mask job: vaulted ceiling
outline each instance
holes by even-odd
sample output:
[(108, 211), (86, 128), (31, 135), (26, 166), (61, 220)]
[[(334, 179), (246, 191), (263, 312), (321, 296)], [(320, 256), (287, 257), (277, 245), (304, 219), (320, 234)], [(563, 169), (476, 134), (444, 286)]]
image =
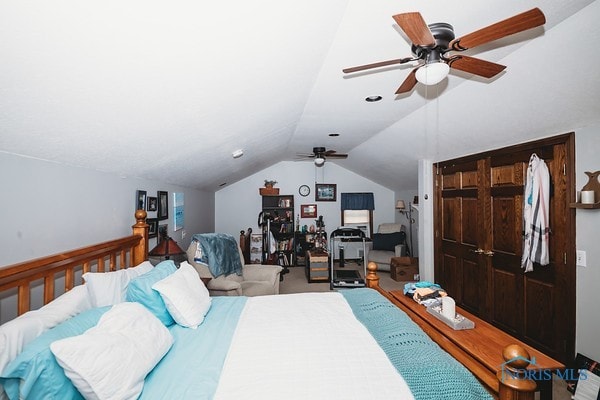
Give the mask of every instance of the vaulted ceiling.
[[(296, 153), (310, 153), (313, 146), (325, 146), (350, 155), (348, 159), (331, 161), (392, 189), (416, 188), (418, 159), (441, 160), (532, 139), (571, 131), (600, 122), (600, 60), (593, 44), (600, 42), (599, 1), (577, 0), (474, 1), (307, 0), (298, 2), (276, 0), (203, 2), (186, 0), (164, 1), (27, 1), (7, 0), (0, 4), (0, 151), (130, 176), (135, 176), (213, 191), (223, 182), (230, 184), (282, 160), (296, 160)], [(508, 66), (506, 70), (491, 80), (455, 71), (435, 87), (418, 84), (411, 93), (397, 96), (393, 94), (415, 64), (398, 65), (344, 76), (341, 68), (411, 56), (410, 43), (391, 15), (419, 10), (427, 22), (448, 22), (458, 37), (534, 7), (542, 9), (547, 24), (477, 48), (465, 53)], [(384, 97), (372, 104), (363, 99), (374, 94)], [(231, 157), (238, 148), (245, 152), (242, 158)]]

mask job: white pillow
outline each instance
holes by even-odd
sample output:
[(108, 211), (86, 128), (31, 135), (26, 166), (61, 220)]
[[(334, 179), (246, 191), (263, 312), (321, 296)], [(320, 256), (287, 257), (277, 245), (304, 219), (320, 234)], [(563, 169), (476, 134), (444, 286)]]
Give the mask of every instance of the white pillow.
[(204, 285), (195, 269), (188, 263), (184, 261), (180, 264), (180, 268), (172, 274), (154, 284), (151, 288), (159, 292), (170, 314), (178, 325), (185, 327), (196, 328), (203, 322), (205, 316), (211, 305), (211, 300), (208, 290)]
[(63, 294), (38, 310), (30, 311), (0, 326), (0, 373), (21, 352), (25, 345), (37, 338), (41, 334), (68, 319), (78, 314), (91, 308), (91, 304), (88, 297), (87, 289), (83, 286), (77, 286)]
[(87, 289), (84, 285), (78, 285), (37, 310), (37, 314), (44, 314), (48, 316), (49, 319), (52, 314), (56, 318), (55, 323), (52, 327), (72, 317), (92, 308)]
[(83, 279), (85, 280), (91, 302), (94, 307), (100, 307), (112, 305), (119, 303), (124, 302), (126, 298), (126, 290), (130, 280), (151, 270), (153, 266), (149, 261), (145, 261), (135, 267), (115, 271), (105, 272), (98, 272), (94, 273), (90, 272), (83, 274)]
[(124, 302), (114, 306), (101, 317), (97, 325), (81, 335), (58, 340), (51, 344), (50, 348), (66, 375), (85, 399), (126, 399), (137, 398), (142, 391), (145, 377), (159, 362), (173, 344), (173, 337), (165, 326), (141, 304), (133, 302)]
[(145, 261), (141, 263), (134, 267), (128, 268), (126, 270), (131, 279), (135, 278), (148, 272), (154, 268), (153, 264), (149, 261)]

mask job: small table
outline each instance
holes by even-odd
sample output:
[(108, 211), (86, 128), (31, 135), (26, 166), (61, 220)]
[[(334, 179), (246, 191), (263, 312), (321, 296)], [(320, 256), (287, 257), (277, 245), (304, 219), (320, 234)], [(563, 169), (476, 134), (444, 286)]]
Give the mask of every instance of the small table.
[[(527, 350), (532, 358), (535, 358), (535, 365), (531, 364), (527, 369), (542, 370), (563, 370), (565, 365), (538, 351), (481, 319), (456, 306), (456, 312), (462, 315), (475, 323), (475, 328), (467, 330), (454, 330), (427, 312), (426, 307), (416, 302), (401, 291), (390, 291), (391, 296), (408, 309), (407, 314), (428, 333), (427, 329), (433, 329), (443, 335), (451, 342), (450, 349), (441, 346), (454, 357), (452, 350), (458, 348), (479, 365), (489, 371), (488, 379), (484, 379), (486, 384), (498, 386), (499, 384), (495, 374), (500, 371), (505, 361), (502, 357), (502, 349), (511, 344), (519, 344)], [(540, 400), (552, 399), (552, 380), (536, 381), (540, 392)]]

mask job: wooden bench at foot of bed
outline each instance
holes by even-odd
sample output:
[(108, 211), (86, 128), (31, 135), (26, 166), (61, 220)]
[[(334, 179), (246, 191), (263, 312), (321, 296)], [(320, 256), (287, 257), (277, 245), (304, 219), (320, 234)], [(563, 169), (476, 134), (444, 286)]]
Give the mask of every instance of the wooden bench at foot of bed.
[(43, 287), (43, 303), (47, 304), (55, 298), (55, 280), (64, 274), (64, 292), (70, 290), (77, 284), (75, 280), (76, 272), (105, 272), (107, 262), (109, 272), (134, 266), (148, 259), (148, 225), (146, 221), (147, 212), (143, 210), (137, 210), (135, 214), (136, 222), (132, 227), (132, 235), (125, 237), (89, 246), (0, 268), (0, 292), (15, 288), (17, 288), (17, 314), (20, 315), (30, 310), (31, 304), (31, 286), (41, 280)]
[[(503, 366), (514, 371), (533, 370), (561, 370), (565, 368), (563, 364), (551, 358), (486, 322), (458, 307), (456, 311), (475, 323), (475, 328), (467, 330), (454, 330), (427, 312), (426, 308), (405, 295), (402, 291), (385, 291), (379, 285), (379, 279), (377, 275), (377, 265), (372, 262), (368, 264), (367, 286), (377, 290), (395, 305), (408, 314), (411, 319), (416, 323), (442, 348), (469, 369), (492, 394), (502, 400), (533, 400), (535, 391), (539, 390), (535, 381), (523, 378), (514, 378), (508, 373), (503, 373)], [(541, 382), (541, 400), (551, 398), (551, 380)], [(535, 365), (531, 364), (526, 360), (535, 360)]]

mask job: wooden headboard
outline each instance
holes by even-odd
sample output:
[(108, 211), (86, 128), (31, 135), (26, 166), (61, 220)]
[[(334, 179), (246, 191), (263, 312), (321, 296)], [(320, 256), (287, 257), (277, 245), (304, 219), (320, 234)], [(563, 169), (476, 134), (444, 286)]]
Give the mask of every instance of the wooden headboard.
[(147, 213), (143, 210), (136, 210), (135, 215), (136, 222), (132, 227), (132, 235), (125, 237), (64, 252), (0, 268), (0, 292), (15, 288), (17, 288), (17, 313), (20, 315), (30, 310), (31, 304), (31, 284), (41, 280), (43, 287), (43, 301), (45, 305), (55, 298), (55, 286), (56, 278), (64, 275), (64, 292), (68, 291), (81, 282), (75, 283), (76, 272), (81, 271), (82, 274), (90, 271), (97, 272), (113, 271), (134, 266), (148, 259), (148, 230), (149, 226), (146, 222)]

